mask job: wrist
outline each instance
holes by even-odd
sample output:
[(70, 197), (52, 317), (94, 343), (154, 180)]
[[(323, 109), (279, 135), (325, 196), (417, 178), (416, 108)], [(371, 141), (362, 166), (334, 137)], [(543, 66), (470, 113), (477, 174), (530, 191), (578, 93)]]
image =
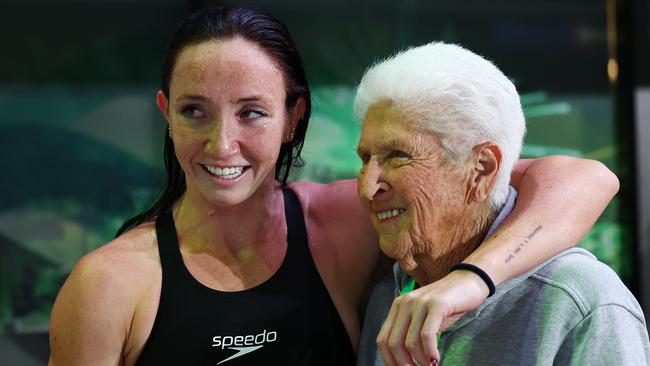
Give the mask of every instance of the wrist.
[[(501, 259), (493, 252), (487, 252), (483, 253), (482, 250), (485, 250), (486, 244), (488, 244), (489, 239), (480, 247), (461, 262), (471, 264), (479, 267), (491, 278), (495, 286), (508, 279), (507, 274), (505, 278), (501, 272), (507, 269), (504, 268), (503, 259)], [(492, 247), (487, 250), (492, 250), (495, 248)]]
[(455, 292), (456, 296), (463, 298), (470, 298), (470, 301), (476, 302), (476, 307), (486, 300), (489, 294), (489, 290), (481, 278), (472, 272), (464, 270), (458, 270), (450, 272), (440, 281), (448, 281), (453, 287), (457, 288), (458, 292)]
[(481, 288), (485, 294), (486, 297), (490, 297), (494, 294), (496, 289), (494, 283), (488, 274), (479, 267), (469, 263), (463, 263), (461, 262), (451, 267), (451, 273), (458, 272), (465, 273), (466, 279), (471, 280), (473, 283)]

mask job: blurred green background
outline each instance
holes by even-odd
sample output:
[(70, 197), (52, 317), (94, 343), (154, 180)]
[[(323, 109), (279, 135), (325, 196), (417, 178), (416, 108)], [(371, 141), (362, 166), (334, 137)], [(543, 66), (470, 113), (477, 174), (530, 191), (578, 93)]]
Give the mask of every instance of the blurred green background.
[[(256, 6), (286, 22), (303, 55), (312, 88), (314, 108), (304, 150), (305, 165), (293, 178), (324, 182), (356, 176), (360, 164), (355, 152), (360, 127), (353, 119), (351, 109), (354, 87), (367, 65), (409, 45), (438, 40), (459, 43), (492, 60), (514, 80), (522, 97), (529, 128), (522, 157), (566, 154), (600, 160), (617, 174), (624, 187), (632, 174), (625, 143), (619, 137), (631, 122), (617, 117), (616, 70), (608, 69), (608, 60), (616, 54), (608, 34), (608, 1), (587, 0), (551, 1), (335, 1), (319, 2), (297, 1), (128, 1), (106, 0), (91, 2), (67, 0), (54, 2), (9, 0), (0, 5), (0, 35), (3, 46), (0, 69), (0, 193), (0, 354), (11, 364), (43, 364), (47, 359), (47, 329), (52, 303), (68, 272), (80, 257), (111, 239), (123, 220), (143, 207), (159, 189), (162, 176), (162, 143), (166, 127), (154, 104), (161, 64), (167, 41), (177, 21), (193, 9), (210, 4)], [(615, 269), (626, 283), (633, 281), (633, 207), (630, 202), (634, 197), (619, 195), (580, 244)]]

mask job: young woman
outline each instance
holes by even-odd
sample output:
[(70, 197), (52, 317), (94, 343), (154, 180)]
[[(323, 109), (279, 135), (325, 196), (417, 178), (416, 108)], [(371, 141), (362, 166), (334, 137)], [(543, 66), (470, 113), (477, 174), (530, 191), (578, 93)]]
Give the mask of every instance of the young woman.
[[(163, 71), (162, 90), (157, 93), (157, 104), (170, 126), (165, 139), (165, 163), (168, 175), (164, 191), (152, 208), (126, 223), (115, 240), (80, 259), (61, 290), (52, 313), (50, 332), (51, 365), (245, 364), (336, 365), (352, 364), (359, 337), (359, 313), (380, 258), (374, 231), (356, 196), (356, 181), (350, 180), (324, 185), (304, 181), (285, 186), (290, 167), (299, 158), (311, 109), (309, 89), (297, 48), (283, 25), (269, 16), (249, 9), (207, 8), (182, 20), (171, 42)], [(488, 245), (472, 255), (471, 262), (486, 269), (497, 283), (520, 273), (576, 242), (594, 222), (617, 189), (617, 179), (598, 163), (567, 158), (549, 158), (518, 163), (512, 182), (521, 191), (517, 208)], [(538, 225), (548, 228), (525, 253), (505, 267), (500, 258), (517, 246), (519, 238)], [(420, 289), (426, 296), (477, 283), (472, 274), (454, 275), (442, 286)], [(446, 310), (480, 305), (486, 294), (481, 289), (447, 303)]]

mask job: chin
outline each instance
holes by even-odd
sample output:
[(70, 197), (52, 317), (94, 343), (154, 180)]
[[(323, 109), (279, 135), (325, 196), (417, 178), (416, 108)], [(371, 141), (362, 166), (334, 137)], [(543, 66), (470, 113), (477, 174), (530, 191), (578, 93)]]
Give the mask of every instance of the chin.
[(379, 247), (383, 254), (391, 258), (395, 259), (394, 250), (393, 251), (394, 246), (393, 242), (384, 239), (384, 238), (380, 237), (379, 240)]
[(240, 204), (246, 201), (250, 196), (243, 192), (231, 191), (233, 192), (212, 192), (209, 194), (204, 196), (206, 200), (210, 205), (222, 208), (226, 208), (235, 206)]
[(394, 238), (381, 236), (379, 242), (380, 250), (387, 256), (398, 261), (404, 258), (408, 253), (408, 247), (403, 245), (399, 241)]

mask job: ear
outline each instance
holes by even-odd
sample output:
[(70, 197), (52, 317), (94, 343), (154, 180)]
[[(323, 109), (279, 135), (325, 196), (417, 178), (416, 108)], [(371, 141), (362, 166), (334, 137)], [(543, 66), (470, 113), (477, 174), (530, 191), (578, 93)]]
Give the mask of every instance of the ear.
[(498, 174), (502, 158), (502, 153), (499, 146), (492, 142), (487, 142), (477, 145), (473, 149), (473, 156), (468, 163), (470, 167), (467, 196), (468, 202), (482, 202), (486, 200), (493, 188)]
[(161, 112), (167, 121), (168, 125), (169, 123), (169, 116), (168, 109), (169, 105), (168, 100), (164, 93), (160, 90), (159, 90), (156, 95), (156, 103), (158, 108)]
[(297, 126), (297, 125), (304, 114), (306, 109), (306, 103), (304, 97), (300, 96), (296, 102), (296, 103), (292, 108), (289, 113), (289, 120), (284, 134), (285, 138), (283, 142), (290, 142), (293, 137), (291, 133)]

